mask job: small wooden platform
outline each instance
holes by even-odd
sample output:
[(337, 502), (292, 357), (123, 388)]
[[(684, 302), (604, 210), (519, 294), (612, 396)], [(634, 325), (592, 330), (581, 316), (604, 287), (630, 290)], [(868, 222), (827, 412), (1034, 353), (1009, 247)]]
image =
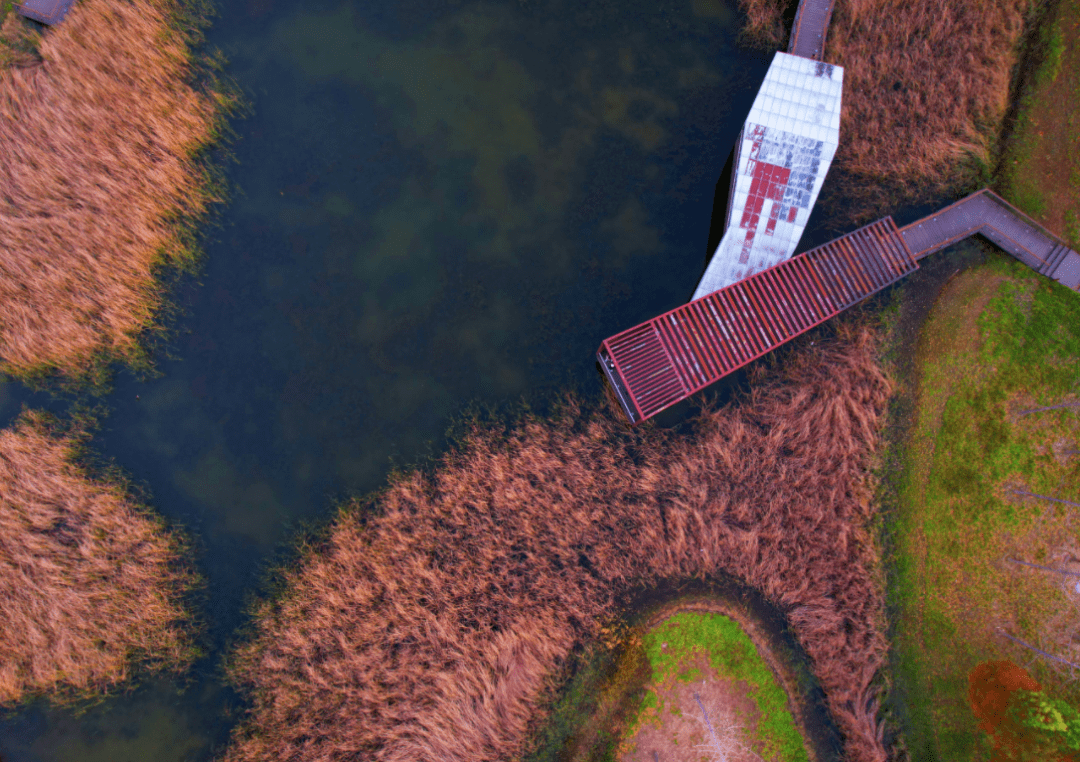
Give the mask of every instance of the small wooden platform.
[(27, 0), (23, 4), (15, 4), (14, 8), (17, 12), (26, 17), (47, 25), (55, 25), (64, 19), (75, 0)]

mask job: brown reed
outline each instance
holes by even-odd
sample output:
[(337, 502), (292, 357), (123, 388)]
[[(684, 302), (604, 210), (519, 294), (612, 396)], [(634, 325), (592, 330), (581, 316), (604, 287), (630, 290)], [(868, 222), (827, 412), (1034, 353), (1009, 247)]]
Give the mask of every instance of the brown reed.
[(252, 635), (231, 656), (229, 674), (254, 702), (224, 758), (228, 762), (263, 760), (497, 760), (521, 753), (552, 695), (551, 680), (576, 646), (596, 637), (601, 623), (619, 614), (622, 597), (659, 581), (733, 574), (755, 586), (786, 613), (827, 695), (828, 706), (844, 735), (850, 762), (883, 762), (886, 758), (878, 715), (879, 672), (886, 650), (882, 585), (873, 537), (867, 528), (872, 496), (868, 472), (892, 385), (875, 361), (876, 339), (866, 325), (841, 328), (842, 338), (795, 354), (778, 377), (755, 372), (756, 387), (745, 404), (704, 412), (694, 436), (675, 437), (647, 426), (628, 432), (612, 409), (585, 416), (573, 402), (553, 421), (530, 420), (507, 432), (479, 427), (430, 477), (415, 473), (396, 478), (370, 509), (354, 500), (342, 508), (322, 543), (313, 544), (295, 567), (284, 571), (282, 590), (255, 606)]
[[(222, 202), (217, 171), (200, 164), (199, 154), (219, 137), (226, 115), (240, 103), (213, 75), (204, 92), (189, 83), (196, 68), (189, 49), (200, 37), (194, 19), (179, 20), (179, 6), (169, 0), (126, 2), (79, 0), (61, 24), (48, 29), (37, 44), (41, 65), (0, 70), (0, 287), (0, 371), (32, 380), (59, 372), (71, 378), (88, 376), (103, 361), (121, 360), (135, 367), (147, 365), (147, 348), (138, 342), (164, 308), (159, 278), (164, 267), (193, 269), (197, 253), (192, 232), (211, 202)], [(26, 23), (9, 17), (4, 27)]]
[(943, 196), (962, 194), (990, 184), (1010, 95), (1010, 85), (1027, 16), (1039, 5), (1035, 0), (837, 0), (826, 40), (825, 61), (844, 66), (844, 88), (839, 147), (830, 170), (839, 176), (821, 198), (834, 226), (849, 227), (880, 217), (901, 205), (927, 203)]
[[(882, 217), (901, 205), (926, 203), (947, 195), (961, 195), (991, 183), (1025, 24), (1033, 22), (1036, 0), (836, 0), (826, 39), (824, 60), (845, 67), (839, 147), (829, 171), (834, 180), (825, 186), (820, 201), (832, 227), (848, 228)], [(791, 29), (785, 28), (784, 13), (796, 0), (739, 0), (747, 19), (740, 36), (754, 46), (786, 51)]]
[(0, 431), (0, 705), (10, 705), (48, 692), (55, 701), (82, 700), (127, 680), (136, 662), (153, 671), (184, 668), (195, 656), (190, 613), (182, 601), (196, 583), (196, 577), (182, 562), (184, 555), (180, 538), (128, 497), (123, 485), (92, 480), (76, 461), (84, 431), (58, 432), (56, 420), (44, 413), (28, 411), (11, 428)]

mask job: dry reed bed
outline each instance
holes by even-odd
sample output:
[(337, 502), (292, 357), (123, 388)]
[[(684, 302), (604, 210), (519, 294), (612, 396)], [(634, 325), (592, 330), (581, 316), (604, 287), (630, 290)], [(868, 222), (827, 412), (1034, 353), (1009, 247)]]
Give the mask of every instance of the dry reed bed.
[[(821, 198), (835, 227), (850, 227), (884, 216), (900, 205), (929, 202), (944, 195), (961, 194), (988, 182), (1008, 103), (1011, 79), (1026, 15), (1038, 4), (1033, 0), (836, 0), (826, 39), (824, 60), (844, 67), (844, 88), (839, 147), (829, 172), (839, 175), (839, 182), (830, 183)], [(796, 0), (739, 0), (748, 20), (743, 34), (763, 46), (776, 39), (776, 25), (783, 26), (782, 12)], [(788, 39), (786, 32), (774, 48), (786, 50)]]
[(42, 413), (28, 412), (11, 428), (0, 432), (0, 705), (9, 705), (50, 691), (56, 699), (83, 698), (126, 680), (135, 662), (143, 662), (152, 670), (185, 668), (194, 656), (190, 614), (183, 601), (197, 581), (183, 561), (183, 548), (177, 536), (164, 530), (160, 522), (130, 501), (121, 485), (93, 481), (74, 461), (85, 436), (81, 431), (57, 433), (55, 421)]
[(844, 97), (839, 148), (833, 166), (850, 179), (837, 189), (845, 195), (845, 208), (837, 214), (844, 224), (854, 224), (889, 213), (895, 205), (919, 203), (976, 189), (972, 186), (988, 181), (1009, 100), (1010, 83), (1026, 15), (1036, 3), (1031, 0), (837, 0), (826, 43), (826, 60), (845, 67)]
[(210, 191), (210, 174), (194, 160), (197, 152), (215, 140), (226, 114), (237, 102), (214, 89), (200, 93), (185, 80), (192, 68), (188, 45), (198, 31), (177, 31), (176, 6), (167, 0), (139, 0), (135, 3), (79, 0), (62, 23), (46, 32), (39, 45), (42, 64), (0, 72), (0, 320), (0, 371), (33, 379), (57, 371), (74, 378), (88, 374), (96, 356), (138, 364), (146, 358), (137, 338), (153, 325), (164, 299), (155, 278), (161, 266), (189, 266), (195, 256), (189, 232), (211, 203), (224, 200)]
[(781, 379), (763, 376), (745, 405), (704, 413), (695, 436), (678, 438), (656, 431), (627, 432), (611, 411), (585, 417), (571, 403), (560, 420), (527, 423), (507, 433), (481, 428), (429, 478), (416, 473), (396, 479), (369, 511), (355, 502), (342, 509), (325, 538), (286, 573), (281, 594), (256, 606), (252, 635), (230, 658), (230, 676), (254, 701), (224, 758), (228, 762), (263, 760), (497, 760), (520, 753), (552, 692), (551, 680), (575, 645), (595, 637), (603, 621), (618, 613), (621, 596), (659, 580), (734, 574), (756, 586), (785, 611), (827, 695), (828, 706), (846, 738), (846, 757), (853, 762), (885, 761), (877, 713), (879, 690), (875, 677), (886, 653), (882, 589), (874, 543), (867, 530), (872, 486), (867, 475), (892, 384), (875, 363), (876, 339), (867, 327), (842, 327), (843, 340), (806, 350), (788, 363)]

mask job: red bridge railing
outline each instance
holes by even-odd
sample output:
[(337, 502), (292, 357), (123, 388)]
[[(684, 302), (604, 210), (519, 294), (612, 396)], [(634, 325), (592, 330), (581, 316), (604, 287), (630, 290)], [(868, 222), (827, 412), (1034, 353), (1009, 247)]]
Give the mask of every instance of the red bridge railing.
[(889, 216), (605, 340), (597, 352), (600, 364), (630, 421), (636, 425), (917, 269), (917, 260), (969, 236), (979, 233), (1036, 271), (1080, 293), (1080, 255), (1038, 223), (986, 187), (898, 230)]
[(891, 217), (887, 217), (604, 340), (597, 353), (600, 364), (632, 424), (640, 423), (817, 325), (919, 268)]

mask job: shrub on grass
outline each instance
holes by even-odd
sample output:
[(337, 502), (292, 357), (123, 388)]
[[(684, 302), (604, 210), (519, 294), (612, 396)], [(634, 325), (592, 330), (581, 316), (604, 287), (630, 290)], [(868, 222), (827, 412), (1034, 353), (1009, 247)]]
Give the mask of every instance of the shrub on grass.
[[(198, 18), (180, 18), (180, 7), (169, 0), (108, 1), (79, 0), (61, 24), (46, 31), (37, 46), (42, 64), (0, 71), (0, 315), (0, 371), (35, 380), (57, 371), (75, 379), (100, 370), (100, 356), (145, 368), (147, 352), (137, 339), (153, 325), (164, 304), (158, 278), (164, 266), (192, 268), (195, 258), (192, 230), (211, 202), (222, 201), (215, 170), (201, 167), (195, 156), (218, 137), (226, 115), (239, 101), (212, 77), (206, 93), (192, 86), (195, 68), (188, 47), (198, 41)], [(4, 26), (18, 28), (23, 22), (11, 14)]]
[(179, 537), (164, 530), (160, 521), (133, 503), (120, 485), (91, 480), (75, 462), (82, 432), (57, 433), (55, 420), (41, 413), (25, 412), (14, 427), (0, 432), (0, 705), (10, 705), (46, 692), (58, 700), (88, 698), (126, 680), (134, 664), (141, 662), (150, 670), (183, 669), (195, 656), (189, 612), (182, 601), (197, 581), (185, 564)]
[(969, 674), (969, 702), (982, 730), (989, 734), (993, 740), (992, 762), (1073, 762), (1080, 758), (1080, 712), (1059, 699), (1047, 695), (1027, 671), (1008, 660), (981, 662)]
[(479, 426), (431, 477), (416, 473), (398, 477), (370, 507), (353, 501), (341, 509), (322, 542), (310, 548), (295, 568), (285, 570), (280, 594), (255, 606), (252, 635), (232, 656), (228, 673), (254, 703), (224, 757), (227, 762), (280, 759), (495, 760), (521, 753), (554, 694), (551, 679), (575, 647), (597, 637), (602, 622), (618, 614), (622, 597), (659, 581), (734, 574), (758, 587), (784, 611), (810, 658), (853, 762), (884, 761), (876, 676), (885, 655), (882, 588), (874, 545), (867, 529), (871, 491), (866, 475), (892, 385), (875, 363), (875, 339), (868, 328), (842, 328), (843, 339), (796, 354), (778, 378), (755, 373), (756, 387), (745, 405), (704, 412), (695, 435), (678, 437), (646, 426), (628, 432), (612, 409), (587, 416), (572, 402), (552, 421), (530, 420), (507, 432)]

